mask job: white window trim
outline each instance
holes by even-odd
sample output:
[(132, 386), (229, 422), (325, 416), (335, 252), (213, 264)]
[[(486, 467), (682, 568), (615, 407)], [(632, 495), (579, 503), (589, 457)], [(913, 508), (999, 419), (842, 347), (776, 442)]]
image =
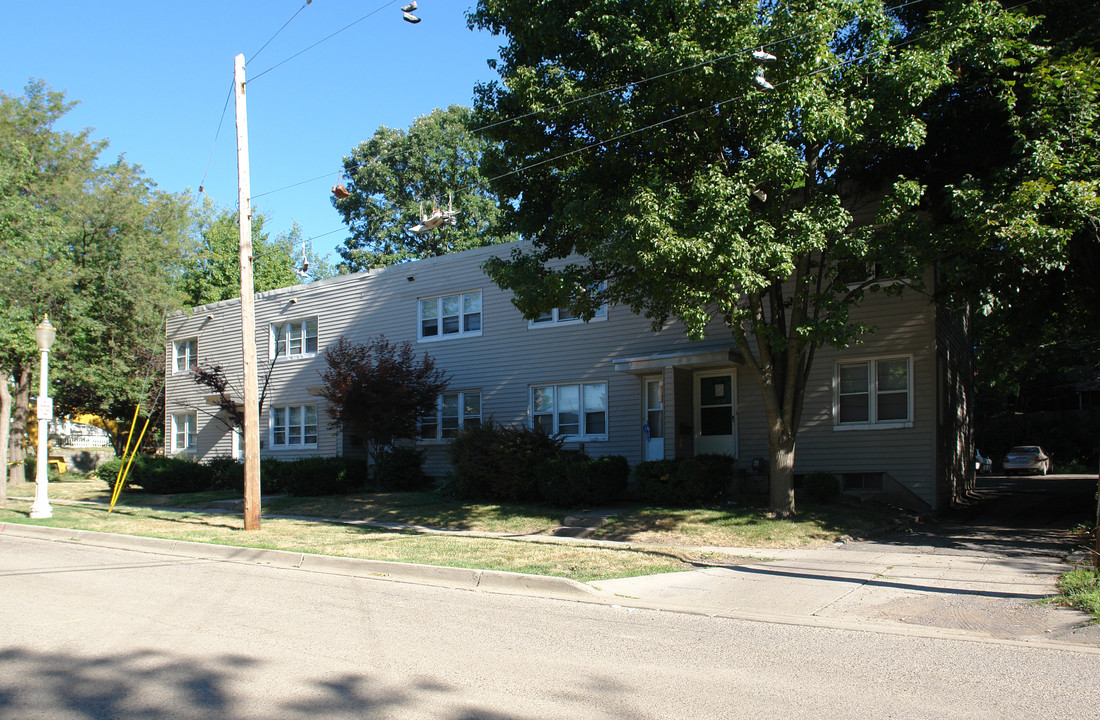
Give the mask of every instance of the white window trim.
[(562, 319), (559, 318), (559, 314), (562, 308), (554, 308), (550, 313), (551, 318), (538, 320), (530, 320), (528, 324), (530, 329), (538, 329), (550, 327), (557, 327), (571, 325), (586, 325), (607, 320), (608, 312), (607, 306), (605, 303), (590, 320), (586, 322), (580, 316), (574, 316)]
[(532, 383), (528, 385), (528, 423), (529, 427), (535, 428), (535, 421), (534, 404), (532, 392), (534, 388), (554, 387), (555, 397), (555, 406), (553, 414), (554, 422), (554, 434), (558, 434), (559, 420), (557, 389), (564, 386), (580, 386), (580, 399), (579, 422), (585, 424), (584, 395), (584, 386), (589, 385), (603, 385), (605, 401), (604, 416), (604, 434), (590, 434), (586, 433), (561, 435), (568, 442), (603, 442), (609, 440), (610, 422), (610, 385), (606, 379), (581, 381), (562, 382)]
[[(835, 360), (833, 367), (833, 431), (874, 430), (909, 428), (914, 426), (915, 409), (914, 402), (914, 361), (912, 355), (884, 355), (864, 358), (848, 358)], [(903, 360), (907, 361), (907, 418), (902, 420), (877, 421), (877, 395), (878, 389), (876, 368), (879, 361)], [(869, 372), (868, 405), (869, 421), (840, 423), (840, 366), (860, 363), (867, 363)]]
[[(561, 311), (566, 308), (556, 307), (549, 312), (550, 317), (537, 319), (528, 321), (528, 327), (532, 329), (570, 325), (587, 325), (596, 322), (606, 321), (608, 316), (608, 303), (604, 302), (588, 322), (577, 316), (559, 318)], [(601, 290), (605, 287), (605, 282), (597, 283), (596, 291)]]
[(466, 426), (465, 403), (467, 394), (475, 394), (479, 396), (479, 407), (481, 411), (477, 416), (470, 415), (471, 419), (476, 417), (480, 425), (484, 415), (484, 410), (482, 393), (480, 389), (468, 389), (456, 391), (448, 390), (438, 396), (436, 401), (435, 420), (435, 435), (431, 437), (421, 436), (418, 440), (423, 443), (430, 444), (445, 444), (450, 442), (451, 438), (442, 437), (443, 428), (442, 406), (444, 394), (459, 394), (458, 406), (459, 412), (458, 421), (459, 419), (458, 429), (460, 433)]
[[(172, 366), (172, 374), (182, 374), (191, 372), (191, 368), (197, 364), (198, 339), (194, 337), (173, 341)], [(179, 370), (179, 361), (181, 357), (185, 359), (185, 367)]]
[[(273, 405), (269, 411), (268, 434), (268, 446), (273, 451), (282, 451), (286, 450), (293, 451), (304, 449), (318, 449), (320, 434), (320, 417), (318, 405), (311, 403), (290, 403), (292, 404)], [(303, 442), (294, 444), (289, 443), (289, 423), (287, 427), (287, 442), (276, 444), (275, 439), (275, 420), (276, 410), (289, 411), (290, 408), (297, 408), (301, 410), (302, 422), (300, 428)], [(314, 408), (317, 425), (317, 440), (311, 443), (304, 442), (305, 436), (305, 410), (308, 406)]]
[[(483, 333), (485, 316), (484, 309), (484, 293), (478, 288), (416, 298), (416, 306), (417, 326), (416, 330), (418, 342), (436, 342), (466, 337), (480, 337)], [(442, 326), (443, 315), (442, 306), (443, 299), (458, 296), (460, 306), (458, 316), (459, 328), (458, 332), (444, 334)], [(439, 332), (435, 335), (424, 336), (423, 328), (422, 303), (434, 300), (437, 304), (437, 326)], [(467, 314), (463, 312), (466, 295), (478, 295), (478, 304), (479, 326), (477, 330), (466, 331), (465, 326), (465, 318)]]
[[(197, 443), (197, 413), (179, 412), (181, 413), (173, 413), (171, 419), (172, 429), (172, 450), (173, 454), (189, 453), (194, 453)], [(183, 446), (178, 445), (178, 434), (180, 431), (180, 419), (183, 418), (184, 424), (185, 442)], [(190, 432), (188, 432), (188, 425), (190, 425)]]
[[(309, 336), (306, 332), (306, 323), (314, 322), (316, 344), (319, 350), (319, 321), (316, 315), (288, 320), (281, 323), (270, 323), (269, 328), (269, 357), (273, 359), (277, 358), (281, 361), (317, 357), (318, 350), (304, 351)], [(280, 334), (285, 335), (291, 326), (296, 324), (302, 326), (301, 337), (303, 351), (299, 353), (289, 353), (290, 337), (286, 336), (287, 354), (277, 356)]]

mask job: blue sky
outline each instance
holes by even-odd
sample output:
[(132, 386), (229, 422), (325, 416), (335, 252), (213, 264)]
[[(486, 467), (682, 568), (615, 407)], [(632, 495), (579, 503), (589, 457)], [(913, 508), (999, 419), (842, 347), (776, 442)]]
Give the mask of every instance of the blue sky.
[(334, 249), (347, 235), (330, 200), (329, 188), (338, 181), (342, 157), (382, 125), (406, 129), (416, 117), (451, 104), (472, 105), (474, 83), (497, 78), (486, 62), (497, 57), (501, 39), (466, 28), (465, 14), (475, 0), (419, 0), (417, 26), (402, 21), (400, 7), (409, 0), (283, 0), (158, 2), (129, 0), (2, 3), (0, 25), (6, 28), (0, 48), (0, 91), (19, 96), (29, 79), (42, 79), (80, 104), (67, 116), (62, 129), (94, 128), (92, 137), (110, 140), (104, 161), (123, 153), (129, 162), (139, 164), (162, 191), (197, 193), (201, 181), (207, 195), (224, 207), (237, 207), (237, 178), (233, 100), (223, 112), (232, 84), (234, 56), (242, 52), (246, 56), (248, 133), (253, 207), (269, 218), (268, 228), (279, 233), (296, 221), (317, 252), (337, 261)]

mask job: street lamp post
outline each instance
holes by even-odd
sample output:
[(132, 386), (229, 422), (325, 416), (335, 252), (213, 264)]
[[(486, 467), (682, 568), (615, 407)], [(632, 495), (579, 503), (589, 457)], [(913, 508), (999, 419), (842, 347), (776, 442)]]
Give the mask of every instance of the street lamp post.
[(37, 408), (36, 412), (38, 423), (36, 467), (36, 481), (35, 498), (29, 513), (30, 518), (52, 518), (52, 509), (48, 500), (48, 457), (47, 453), (48, 423), (53, 417), (52, 400), (48, 395), (48, 353), (55, 340), (56, 332), (45, 315), (43, 321), (35, 327), (35, 338), (40, 354), (39, 392), (36, 404)]

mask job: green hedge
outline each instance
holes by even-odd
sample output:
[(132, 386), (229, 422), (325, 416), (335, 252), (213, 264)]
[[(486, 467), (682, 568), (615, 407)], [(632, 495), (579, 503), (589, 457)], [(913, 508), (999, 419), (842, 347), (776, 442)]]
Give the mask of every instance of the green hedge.
[(431, 485), (432, 480), (423, 470), (423, 452), (415, 447), (396, 445), (384, 450), (376, 457), (372, 485), (382, 490), (399, 491), (421, 490)]
[(636, 494), (641, 501), (656, 505), (687, 506), (711, 503), (720, 500), (730, 487), (734, 472), (734, 459), (726, 455), (698, 455), (693, 457), (644, 462), (635, 466), (634, 473)]
[(541, 498), (537, 481), (537, 469), (549, 459), (557, 456), (564, 441), (538, 428), (504, 426), (491, 422), (477, 426), (464, 428), (451, 442), (448, 449), (455, 473), (453, 492), (459, 498), (514, 502), (533, 502)]
[[(155, 494), (189, 493), (216, 489), (243, 492), (244, 472), (242, 463), (230, 458), (216, 458), (207, 463), (199, 463), (185, 458), (138, 455), (134, 460), (127, 476), (124, 489), (137, 490)], [(347, 493), (363, 488), (367, 482), (367, 465), (365, 461), (339, 457), (318, 457), (293, 460), (261, 459), (260, 469), (262, 493), (287, 493), (298, 495), (326, 495)], [(97, 476), (113, 489), (123, 459), (116, 458), (101, 464), (97, 470)]]
[(445, 488), (448, 493), (462, 499), (501, 502), (539, 502), (564, 507), (603, 505), (622, 498), (626, 492), (629, 476), (629, 464), (624, 457), (614, 456), (591, 458), (582, 450), (562, 450), (563, 439), (536, 428), (503, 426), (491, 423), (465, 429), (454, 438), (448, 448), (454, 471)]
[[(127, 475), (124, 489), (135, 489), (136, 485), (144, 492), (154, 494), (169, 494), (195, 492), (212, 489), (214, 485), (215, 475), (213, 468), (187, 459), (139, 455), (134, 458)], [(105, 482), (113, 489), (120, 469), (124, 461), (120, 457), (101, 464), (97, 470), (98, 477)]]
[(630, 470), (628, 461), (623, 456), (610, 456), (591, 458), (581, 451), (566, 451), (556, 457), (548, 459), (538, 472), (538, 486), (542, 500), (548, 504), (563, 507), (593, 506), (604, 505), (622, 498), (627, 488)]

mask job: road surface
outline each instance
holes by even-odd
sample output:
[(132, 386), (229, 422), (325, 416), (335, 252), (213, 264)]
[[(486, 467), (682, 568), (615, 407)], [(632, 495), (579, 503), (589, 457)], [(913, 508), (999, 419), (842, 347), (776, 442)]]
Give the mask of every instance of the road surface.
[(780, 624), (416, 585), (378, 579), (95, 547), (0, 535), (0, 579), (6, 610), (0, 642), (0, 718), (100, 719), (175, 718), (429, 718), (446, 720), (580, 718), (616, 719), (821, 717), (926, 718), (1095, 718), (1100, 706), (1100, 656), (1094, 649), (1037, 647), (1016, 643), (952, 640)]

